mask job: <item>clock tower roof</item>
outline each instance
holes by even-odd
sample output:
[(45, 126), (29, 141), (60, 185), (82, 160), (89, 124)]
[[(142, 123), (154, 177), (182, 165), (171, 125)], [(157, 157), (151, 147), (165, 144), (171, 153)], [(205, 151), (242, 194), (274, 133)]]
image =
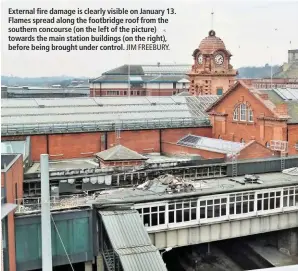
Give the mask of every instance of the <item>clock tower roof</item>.
[(214, 30), (210, 30), (209, 33), (209, 35), (202, 40), (198, 48), (202, 54), (211, 54), (216, 51), (219, 50), (225, 50), (226, 52), (226, 48), (224, 42), (218, 37), (216, 37), (216, 34)]

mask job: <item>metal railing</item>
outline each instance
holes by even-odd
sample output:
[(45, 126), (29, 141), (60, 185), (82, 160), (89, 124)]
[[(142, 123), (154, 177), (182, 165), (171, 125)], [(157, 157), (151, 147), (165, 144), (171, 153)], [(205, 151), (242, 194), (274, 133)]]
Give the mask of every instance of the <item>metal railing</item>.
[[(7, 135), (38, 134), (65, 133), (96, 131), (115, 131), (115, 120), (110, 121), (105, 121), (75, 122), (67, 122), (59, 124), (57, 123), (44, 123), (46, 124), (39, 123), (17, 124), (1, 124), (1, 135)], [(122, 130), (152, 129), (153, 128), (168, 128), (191, 127), (195, 127), (206, 126), (210, 125), (210, 120), (206, 117), (201, 119), (195, 118), (174, 118), (163, 120), (165, 119), (146, 119), (138, 121), (134, 120), (123, 120), (118, 124)]]
[[(93, 196), (89, 196), (85, 194), (76, 194), (78, 195), (60, 196), (54, 196), (50, 197), (50, 209), (53, 211), (58, 210), (69, 209), (79, 207), (89, 206), (88, 201), (93, 199), (94, 197)], [(18, 205), (15, 212), (17, 214), (26, 214), (30, 213), (39, 212), (41, 209), (41, 197), (37, 197), (33, 198), (24, 198), (15, 200), (16, 204)]]

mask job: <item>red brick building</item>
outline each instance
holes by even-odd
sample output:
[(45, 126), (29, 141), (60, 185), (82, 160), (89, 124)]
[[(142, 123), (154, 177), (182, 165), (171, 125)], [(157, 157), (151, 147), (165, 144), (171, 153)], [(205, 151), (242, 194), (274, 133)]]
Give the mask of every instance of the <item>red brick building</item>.
[(95, 154), (95, 157), (99, 160), (99, 164), (101, 168), (110, 167), (133, 167), (143, 165), (144, 163), (148, 158), (144, 156), (121, 145), (116, 145), (116, 146)]
[(120, 99), (107, 97), (96, 98), (52, 99), (30, 99), (26, 100), (16, 99), (7, 99), (2, 101), (2, 143), (22, 142), (29, 141), (30, 150), (28, 156), (31, 161), (39, 161), (41, 153), (48, 153), (51, 160), (94, 157), (94, 154), (110, 148), (117, 144), (115, 133), (117, 124), (121, 129), (121, 135), (120, 144), (141, 154), (150, 153), (163, 153), (164, 142), (176, 142), (182, 137), (189, 134), (211, 137), (212, 130), (208, 116), (204, 110), (219, 98), (215, 96), (203, 96), (201, 97), (133, 97)]
[(16, 271), (16, 262), (15, 239), (15, 231), (14, 210), (16, 207), (17, 199), (23, 198), (23, 159), (21, 154), (1, 154), (1, 205), (2, 239), (1, 245), (3, 250), (4, 270)]
[(206, 111), (209, 113), (213, 129), (212, 133), (212, 137), (239, 142), (247, 142), (251, 140), (255, 140), (265, 146), (270, 147), (270, 140), (277, 140), (288, 141), (288, 150), (289, 154), (297, 154), (298, 132), (298, 90), (274, 89), (259, 90), (247, 85), (243, 81), (239, 81)]
[(223, 41), (218, 37), (216, 37), (215, 31), (211, 30), (209, 33), (208, 37), (204, 38), (197, 49), (195, 49), (193, 53), (194, 63), (191, 70), (188, 74), (189, 78), (191, 82), (189, 92), (193, 95), (221, 95), (227, 91), (235, 82), (237, 72), (230, 63), (230, 61), (232, 54), (227, 50)]
[(252, 140), (246, 143), (247, 144), (243, 143), (211, 138), (199, 136), (191, 135), (187, 135), (179, 140), (176, 144), (174, 143), (169, 143), (165, 144), (164, 151), (167, 154), (175, 155), (180, 154), (188, 155), (190, 154), (199, 156), (203, 159), (211, 159), (222, 158), (228, 161), (234, 156), (236, 155), (239, 160), (258, 158), (267, 158), (273, 156), (273, 152), (269, 149), (259, 143), (255, 140)]

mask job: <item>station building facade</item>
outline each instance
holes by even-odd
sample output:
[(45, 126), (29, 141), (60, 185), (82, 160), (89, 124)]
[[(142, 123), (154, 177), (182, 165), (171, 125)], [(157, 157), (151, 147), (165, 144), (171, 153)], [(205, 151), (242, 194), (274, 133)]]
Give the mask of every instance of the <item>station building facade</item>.
[(243, 81), (238, 81), (235, 85), (230, 88), (226, 93), (211, 106), (206, 110), (209, 114), (213, 129), (212, 133), (212, 137), (217, 138), (221, 138), (227, 140), (246, 143), (251, 140), (256, 140), (264, 146), (270, 148), (270, 144), (271, 140), (288, 141), (288, 155), (297, 155), (298, 151), (298, 89), (269, 89), (259, 90), (254, 88), (250, 85), (245, 84)]

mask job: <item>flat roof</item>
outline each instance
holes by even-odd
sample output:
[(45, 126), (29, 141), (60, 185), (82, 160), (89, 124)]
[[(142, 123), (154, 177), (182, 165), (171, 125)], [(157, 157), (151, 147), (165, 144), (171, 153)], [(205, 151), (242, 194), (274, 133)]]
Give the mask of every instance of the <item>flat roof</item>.
[[(207, 180), (202, 180), (194, 181), (195, 191), (186, 193), (186, 192), (170, 194), (164, 193), (157, 193), (152, 191), (136, 189), (137, 188), (122, 188), (114, 190), (104, 191), (103, 194), (98, 195), (96, 199), (92, 203), (101, 205), (102, 204), (129, 203), (169, 200), (173, 199), (197, 197), (215, 194), (221, 194), (262, 189), (284, 186), (298, 185), (298, 181), (297, 176), (293, 176), (282, 173), (267, 173), (265, 174), (257, 174), (260, 178), (259, 180), (263, 182), (262, 184), (254, 183), (247, 183), (243, 185), (235, 181), (231, 181), (231, 177), (209, 179)], [(232, 179), (240, 182), (244, 180), (244, 176), (237, 177), (233, 177)]]
[[(53, 161), (49, 161), (49, 171), (58, 171), (65, 170), (80, 169), (95, 168), (99, 167), (97, 163), (92, 160), (94, 159), (88, 158), (86, 159), (69, 159)], [(40, 164), (39, 162), (35, 162), (25, 173), (39, 173), (40, 171)]]

